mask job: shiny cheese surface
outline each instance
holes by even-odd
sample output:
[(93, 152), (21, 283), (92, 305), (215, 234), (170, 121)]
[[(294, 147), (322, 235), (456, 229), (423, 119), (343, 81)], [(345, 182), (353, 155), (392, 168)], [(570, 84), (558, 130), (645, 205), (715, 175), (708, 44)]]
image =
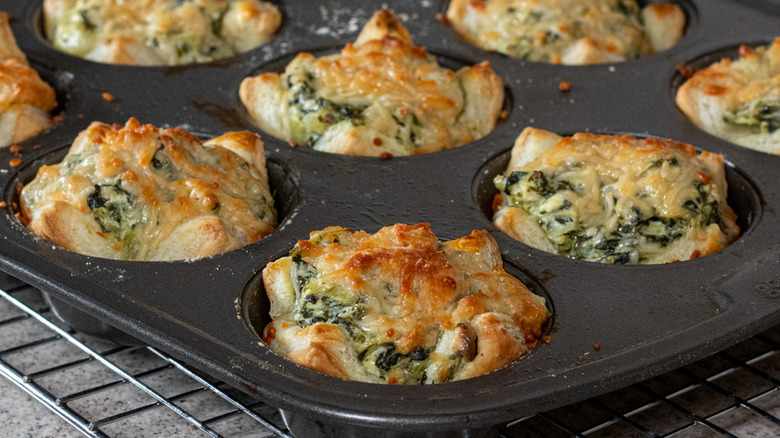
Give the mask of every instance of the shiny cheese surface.
[(738, 60), (724, 59), (698, 71), (679, 88), (676, 97), (677, 105), (696, 125), (711, 134), (742, 146), (757, 150), (776, 154), (780, 154), (780, 38), (776, 38), (772, 44), (754, 49), (744, 46), (740, 48)]
[(0, 146), (7, 146), (31, 137), (50, 127), (52, 123), (50, 113), (56, 108), (57, 103), (54, 89), (42, 80), (36, 71), (28, 65), (26, 58), (19, 48), (9, 26), (10, 16), (0, 11)]
[(57, 48), (73, 55), (100, 62), (139, 65), (170, 65), (206, 62), (247, 51), (267, 41), (280, 25), (281, 16), (277, 8), (269, 3), (257, 0), (45, 0), (43, 9), (46, 35)]
[(272, 232), (276, 222), (273, 200), (268, 186), (262, 142), (250, 132), (230, 132), (204, 143), (186, 131), (178, 129), (161, 129), (130, 119), (124, 127), (94, 122), (78, 136), (61, 163), (40, 168), (35, 179), (23, 188), (20, 199), (22, 218), (32, 232), (71, 251), (99, 257), (132, 260), (167, 260), (197, 258), (231, 250), (258, 240)]
[(518, 280), (505, 272), (495, 241), (484, 231), (475, 231), (466, 237), (441, 243), (426, 224), (409, 225), (397, 224), (380, 229), (375, 235), (333, 226), (313, 233), (309, 239), (299, 241), (288, 256), (269, 264), (263, 271), (264, 284), (270, 300), (272, 322), (265, 328), (264, 339), (274, 350), (297, 363), (340, 378), (377, 383), (402, 384), (438, 383), (474, 377), (503, 367), (520, 357), (536, 344), (542, 335), (542, 327), (549, 316), (544, 299), (532, 293)]
[(635, 0), (454, 0), (449, 3), (446, 17), (454, 29), (474, 44), (485, 49), (497, 51), (513, 57), (556, 64), (588, 64), (621, 61), (640, 57), (673, 45), (681, 37), (686, 18), (678, 6), (669, 4), (651, 4), (642, 11)]
[(494, 223), (512, 236), (534, 247), (574, 258), (607, 263), (634, 264), (662, 263), (699, 257), (718, 251), (736, 239), (739, 232), (735, 214), (726, 201), (727, 188), (722, 156), (704, 151), (697, 155), (693, 146), (668, 140), (577, 133), (570, 137), (561, 137), (546, 131), (526, 127), (515, 144), (507, 171), (494, 179), (500, 192)]
[(500, 79), (486, 62), (454, 72), (438, 65), (436, 59), (422, 48), (414, 45), (408, 32), (390, 12), (383, 10), (374, 14), (354, 44), (348, 44), (340, 53), (319, 58), (307, 53), (301, 53), (289, 64), (283, 73), (267, 73), (245, 79), (240, 86), (240, 97), (255, 123), (266, 132), (295, 144), (307, 145), (321, 151), (357, 155), (378, 156), (382, 154), (405, 155), (426, 153), (459, 146), (487, 135), (496, 124), (504, 101), (504, 90)]

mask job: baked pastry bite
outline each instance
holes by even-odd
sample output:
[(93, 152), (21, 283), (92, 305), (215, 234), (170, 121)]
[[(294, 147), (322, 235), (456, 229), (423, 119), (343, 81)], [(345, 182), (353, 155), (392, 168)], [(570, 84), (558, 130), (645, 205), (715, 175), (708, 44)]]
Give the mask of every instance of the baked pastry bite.
[(254, 122), (263, 130), (281, 139), (327, 152), (356, 155), (373, 156), (390, 153), (396, 156), (427, 153), (459, 146), (487, 135), (494, 127), (501, 113), (504, 97), (502, 81), (486, 62), (454, 72), (438, 65), (435, 57), (413, 43), (410, 34), (388, 10), (382, 10), (375, 13), (353, 44), (348, 44), (340, 53), (319, 58), (307, 53), (301, 53), (288, 65), (283, 73), (269, 72), (245, 79), (240, 86), (240, 97)]
[(550, 132), (528, 127), (516, 140), (506, 172), (493, 180), (499, 192), (496, 202), (495, 225), (515, 239), (539, 249), (577, 259), (606, 263), (631, 264), (657, 264), (700, 257), (720, 250), (735, 240), (739, 233), (735, 213), (726, 203), (727, 186), (722, 155), (704, 151), (697, 155), (694, 146), (669, 140), (577, 133), (570, 137), (562, 137)]
[(693, 123), (710, 134), (742, 146), (769, 153), (780, 154), (780, 38), (776, 38), (772, 44), (754, 49), (744, 46), (739, 48), (739, 60), (724, 59), (698, 71), (679, 87), (676, 96), (677, 105)]
[(0, 146), (6, 146), (29, 138), (43, 131), (51, 126), (52, 122), (50, 112), (58, 106), (54, 89), (42, 80), (36, 71), (28, 65), (26, 58), (18, 46), (9, 25), (10, 15), (0, 11)]
[(641, 9), (635, 0), (451, 0), (446, 14), (447, 22), (468, 41), (484, 49), (496, 51), (517, 58), (557, 64), (577, 65), (624, 61), (667, 49), (675, 44), (682, 37), (686, 22), (685, 15), (678, 5), (652, 2)]
[(532, 293), (518, 280), (505, 272), (496, 242), (486, 231), (474, 231), (468, 236), (442, 243), (425, 223), (414, 225), (397, 224), (383, 228), (375, 234), (335, 227), (313, 232), (308, 240), (299, 240), (288, 256), (268, 264), (262, 274), (273, 320), (265, 327), (263, 340), (278, 353), (302, 365), (340, 378), (375, 383), (404, 384), (438, 383), (475, 377), (506, 366), (533, 348), (542, 336), (543, 326), (550, 316), (543, 298)]
[(254, 242), (271, 233), (276, 223), (276, 214), (268, 183), (262, 140), (250, 132), (229, 132), (206, 142), (181, 129), (159, 129), (150, 124), (142, 125), (132, 117), (124, 127), (95, 122), (79, 134), (61, 163), (40, 168), (35, 179), (24, 187), (20, 196), (21, 219), (33, 233), (70, 251), (103, 258), (155, 261), (198, 258), (224, 252)]
[(44, 32), (55, 47), (72, 55), (103, 63), (138, 65), (171, 65), (207, 62), (235, 55), (252, 49), (266, 42), (281, 24), (281, 14), (275, 6), (263, 0), (43, 0)]

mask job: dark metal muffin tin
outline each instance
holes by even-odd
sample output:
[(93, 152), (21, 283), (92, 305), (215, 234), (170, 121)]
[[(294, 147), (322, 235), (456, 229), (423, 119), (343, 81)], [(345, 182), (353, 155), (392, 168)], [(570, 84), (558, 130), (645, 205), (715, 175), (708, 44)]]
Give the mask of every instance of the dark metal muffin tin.
[[(35, 68), (57, 88), (63, 118), (48, 132), (22, 143), (21, 167), (8, 165), (15, 156), (7, 148), (0, 150), (0, 184), (7, 207), (0, 216), (0, 268), (48, 293), (57, 313), (76, 328), (123, 342), (141, 342), (156, 346), (282, 409), (292, 431), (299, 436), (490, 436), (492, 425), (603, 393), (681, 366), (780, 323), (780, 226), (778, 222), (780, 158), (734, 146), (698, 130), (674, 107), (674, 93), (681, 80), (674, 66), (681, 61), (698, 68), (725, 56), (734, 56), (739, 44), (767, 44), (780, 33), (780, 10), (769, 0), (690, 0), (680, 2), (689, 18), (686, 36), (672, 49), (636, 61), (581, 67), (568, 67), (525, 62), (472, 47), (434, 16), (446, 9), (446, 1), (398, 2), (389, 6), (404, 19), (414, 39), (451, 69), (488, 59), (506, 86), (508, 115), (492, 134), (474, 143), (443, 152), (388, 160), (325, 154), (289, 144), (262, 133), (280, 220), (280, 228), (263, 240), (231, 252), (191, 262), (123, 262), (83, 256), (65, 251), (30, 235), (13, 216), (17, 183), (30, 181), (41, 164), (59, 161), (76, 135), (93, 120), (123, 124), (131, 116), (158, 126), (181, 126), (203, 136), (216, 136), (227, 130), (259, 130), (252, 125), (236, 96), (242, 78), (264, 71), (279, 71), (298, 51), (333, 52), (352, 40), (382, 2), (332, 0), (319, 5), (300, 0), (281, 3), (285, 22), (271, 42), (246, 54), (208, 64), (178, 67), (133, 67), (98, 64), (72, 57), (52, 48), (39, 34), (40, 2), (3, 1), (0, 7), (14, 16), (13, 32)], [(466, 381), (429, 386), (397, 387), (344, 381), (318, 373), (285, 360), (262, 343), (257, 334), (268, 319), (258, 272), (269, 262), (285, 255), (298, 239), (331, 224), (372, 232), (397, 222), (428, 222), (440, 239), (453, 239), (485, 227), (497, 240), (508, 269), (547, 297), (553, 314), (549, 342), (504, 369)], [(526, 125), (566, 134), (582, 131), (670, 138), (726, 155), (730, 203), (740, 217), (741, 237), (724, 251), (695, 260), (656, 266), (615, 266), (569, 260), (528, 247), (506, 236), (491, 224), (492, 177), (504, 170), (513, 141)], [(557, 91), (560, 80), (572, 83), (569, 93)], [(117, 98), (110, 103), (100, 96), (107, 91)]]

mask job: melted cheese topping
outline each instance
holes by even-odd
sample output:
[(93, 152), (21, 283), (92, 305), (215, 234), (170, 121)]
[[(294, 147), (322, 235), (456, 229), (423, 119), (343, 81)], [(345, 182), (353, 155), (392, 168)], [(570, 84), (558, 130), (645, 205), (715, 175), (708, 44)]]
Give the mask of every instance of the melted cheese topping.
[(549, 132), (526, 128), (513, 149), (513, 159), (505, 175), (495, 178), (502, 199), (495, 220), (497, 226), (519, 240), (535, 247), (579, 259), (609, 263), (661, 263), (694, 258), (718, 251), (736, 239), (739, 229), (735, 222), (736, 216), (726, 202), (727, 190), (722, 156), (704, 151), (697, 156), (692, 146), (667, 140), (651, 139), (640, 140), (633, 137), (577, 134), (571, 137), (559, 137)]
[(745, 147), (776, 154), (780, 153), (780, 38), (776, 38), (772, 45), (753, 49), (744, 46), (740, 48), (738, 60), (724, 59), (699, 71), (678, 89), (676, 100), (679, 107), (696, 125), (711, 134)]
[(0, 12), (0, 146), (6, 146), (33, 136), (48, 128), (51, 124), (51, 118), (49, 114), (57, 105), (54, 89), (42, 80), (36, 71), (28, 65), (25, 55), (21, 52), (10, 29), (8, 14)]
[(455, 72), (441, 67), (423, 48), (414, 45), (407, 31), (390, 12), (383, 10), (377, 12), (365, 28), (354, 45), (348, 44), (339, 54), (317, 58), (307, 53), (301, 53), (288, 65), (283, 74), (267, 73), (243, 81), (240, 90), (241, 99), (255, 122), (262, 129), (281, 139), (329, 152), (375, 156), (385, 153), (404, 155), (426, 153), (458, 146), (482, 137), (492, 130), (498, 118), (504, 98), (503, 86), (487, 62)]
[(44, 0), (44, 15), (46, 35), (57, 48), (73, 55), (100, 62), (123, 64), (156, 65), (169, 65), (205, 62), (227, 57), (250, 50), (267, 41), (281, 23), (281, 16), (275, 5), (257, 0)]
[[(677, 5), (649, 5), (647, 11), (642, 11), (642, 19), (649, 22), (648, 30), (658, 37), (648, 39), (640, 18), (640, 8), (634, 0), (452, 0), (449, 5), (447, 13), (448, 22), (471, 43), (488, 50), (493, 50), (518, 58), (558, 64), (588, 64), (621, 61), (638, 57), (670, 47), (681, 37), (685, 22), (684, 15)], [(660, 23), (660, 28), (654, 25)]]
[(544, 299), (531, 293), (521, 282), (505, 272), (495, 242), (486, 231), (475, 231), (465, 237), (441, 244), (426, 224), (409, 225), (397, 224), (382, 229), (373, 235), (333, 226), (313, 233), (309, 240), (300, 240), (289, 256), (268, 265), (262, 273), (270, 301), (272, 321), (264, 330), (264, 339), (274, 350), (303, 365), (341, 378), (380, 383), (403, 384), (436, 383), (473, 377), (505, 366), (532, 348), (541, 336), (542, 326), (549, 316)]
[(233, 132), (204, 143), (187, 132), (177, 129), (159, 129), (151, 125), (141, 125), (131, 118), (124, 127), (95, 122), (80, 134), (61, 163), (40, 168), (35, 178), (21, 192), (22, 219), (34, 233), (74, 252), (101, 257), (134, 260), (168, 260), (201, 257), (233, 249), (258, 240), (273, 231), (276, 219), (266, 174), (262, 143), (256, 135), (246, 132)]

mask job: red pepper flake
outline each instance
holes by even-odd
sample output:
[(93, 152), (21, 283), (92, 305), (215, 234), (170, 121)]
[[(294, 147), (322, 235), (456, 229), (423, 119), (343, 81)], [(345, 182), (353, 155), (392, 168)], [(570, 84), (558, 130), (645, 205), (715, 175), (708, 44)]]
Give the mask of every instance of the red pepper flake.
[(381, 138), (377, 137), (376, 136), (373, 140), (373, 144), (376, 146), (382, 146), (383, 142)]
[(755, 55), (755, 50), (747, 46), (742, 45), (739, 49), (739, 56), (744, 58), (745, 57)]
[(386, 152), (381, 152), (378, 157), (383, 160), (389, 160), (393, 158), (394, 157), (392, 153)]
[(388, 378), (388, 384), (393, 385), (398, 383), (398, 378), (394, 376), (392, 376)]
[(698, 250), (694, 250), (691, 255), (690, 258), (691, 259), (696, 259), (700, 257), (701, 257), (701, 252)]
[(9, 146), (9, 150), (14, 154), (19, 154), (22, 152), (22, 148), (18, 145), (16, 144)]
[(7, 207), (7, 203), (4, 201), (0, 201), (0, 208), (5, 208)]
[(601, 344), (599, 343), (595, 343), (594, 345), (594, 349), (597, 350), (599, 350), (601, 348)]
[(294, 147), (300, 146), (299, 145), (299, 143), (295, 142), (289, 142), (289, 146)]
[(677, 71), (684, 80), (686, 80), (693, 76), (694, 73), (692, 68), (685, 64), (680, 62), (675, 65)]
[(560, 83), (559, 81), (558, 87), (559, 91), (565, 93), (570, 91), (571, 89), (571, 83), (567, 81), (561, 81)]
[(386, 337), (391, 338), (395, 335), (395, 330), (393, 328), (389, 328), (386, 332)]
[(267, 344), (269, 344), (275, 339), (276, 335), (276, 330), (273, 324), (269, 324), (269, 325), (265, 331), (265, 335), (267, 335), (261, 340)]
[(216, 189), (218, 189), (220, 186), (218, 182), (213, 182), (210, 184), (211, 188)]
[(102, 95), (101, 95), (104, 100), (108, 102), (112, 102), (116, 99), (115, 98), (111, 93), (107, 92), (103, 92)]
[(436, 19), (441, 21), (443, 24), (448, 25), (449, 25), (449, 21), (445, 14), (439, 13), (437, 13), (435, 16)]
[(712, 176), (708, 174), (701, 171), (700, 170), (697, 174), (697, 178), (700, 182), (704, 184), (708, 184), (711, 180)]
[(21, 165), (22, 164), (22, 160), (18, 158), (16, 158), (9, 161), (9, 165), (12, 167), (17, 167)]

